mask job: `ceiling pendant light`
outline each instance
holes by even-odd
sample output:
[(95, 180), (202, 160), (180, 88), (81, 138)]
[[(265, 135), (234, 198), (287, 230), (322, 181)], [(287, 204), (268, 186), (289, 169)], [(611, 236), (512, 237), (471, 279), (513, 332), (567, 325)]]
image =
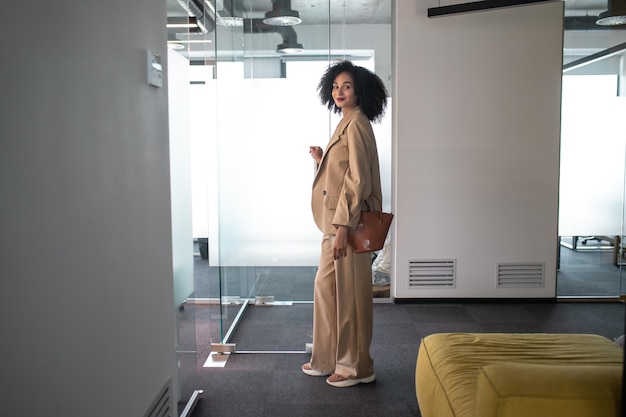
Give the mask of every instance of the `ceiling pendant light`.
[(291, 0), (272, 0), (273, 5), (272, 10), (267, 12), (263, 21), (264, 24), (275, 26), (291, 26), (299, 24), (303, 21), (299, 17), (299, 12), (291, 9)]
[(276, 52), (284, 54), (296, 54), (303, 53), (304, 49), (303, 45), (296, 42), (284, 42), (284, 43), (277, 45), (277, 47)]
[(596, 24), (604, 26), (608, 26), (621, 25), (626, 24), (626, 0), (608, 0), (607, 11), (603, 12), (599, 14), (599, 18), (596, 22)]

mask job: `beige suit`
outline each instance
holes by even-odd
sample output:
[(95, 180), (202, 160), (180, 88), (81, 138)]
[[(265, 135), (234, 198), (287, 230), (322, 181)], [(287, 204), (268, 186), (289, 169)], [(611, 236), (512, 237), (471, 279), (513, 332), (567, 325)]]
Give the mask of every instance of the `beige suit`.
[(317, 370), (337, 373), (347, 378), (365, 378), (374, 374), (373, 361), (369, 352), (372, 336), (372, 283), (371, 258), (369, 253), (356, 254), (348, 247), (347, 256), (334, 261), (332, 248), (337, 226), (356, 227), (360, 216), (362, 201), (372, 195), (381, 196), (381, 190), (378, 155), (374, 136), (370, 122), (360, 109), (356, 108), (341, 120), (323, 154), (313, 183), (312, 198), (312, 210), (314, 219), (323, 236), (319, 268), (316, 275), (314, 293), (313, 345), (311, 367)]

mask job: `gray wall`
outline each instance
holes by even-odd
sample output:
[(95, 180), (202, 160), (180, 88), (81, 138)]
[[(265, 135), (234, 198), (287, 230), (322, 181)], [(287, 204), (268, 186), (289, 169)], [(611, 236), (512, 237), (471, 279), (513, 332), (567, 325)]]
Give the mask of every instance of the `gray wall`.
[(156, 393), (175, 372), (167, 107), (167, 89), (148, 86), (146, 79), (146, 49), (152, 49), (166, 56), (165, 0), (84, 1), (2, 2), (0, 35), (10, 46), (2, 50), (0, 114), (0, 275), (0, 327), (2, 346), (0, 373), (0, 416), (142, 416)]

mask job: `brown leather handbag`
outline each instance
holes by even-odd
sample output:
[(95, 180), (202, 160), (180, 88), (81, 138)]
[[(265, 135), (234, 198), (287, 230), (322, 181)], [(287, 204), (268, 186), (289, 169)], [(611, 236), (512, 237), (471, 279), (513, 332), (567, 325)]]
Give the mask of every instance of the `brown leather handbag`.
[(394, 216), (392, 213), (386, 213), (382, 211), (382, 204), (380, 200), (377, 196), (371, 196), (377, 200), (381, 208), (380, 211), (372, 211), (366, 199), (363, 202), (367, 211), (362, 211), (358, 225), (354, 230), (348, 231), (348, 242), (355, 253), (363, 253), (376, 251), (382, 249), (392, 221)]

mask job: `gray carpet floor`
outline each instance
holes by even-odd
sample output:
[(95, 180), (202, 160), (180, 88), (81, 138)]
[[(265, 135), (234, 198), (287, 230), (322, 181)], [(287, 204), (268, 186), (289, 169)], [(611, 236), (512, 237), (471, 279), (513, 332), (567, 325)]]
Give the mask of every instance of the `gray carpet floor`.
[[(211, 331), (209, 322), (203, 319), (215, 314), (215, 306), (193, 306), (187, 313), (196, 316), (195, 330), (198, 343), (197, 372), (186, 381), (187, 389), (201, 389), (203, 393), (193, 412), (192, 417), (268, 416), (277, 417), (334, 416), (385, 417), (421, 416), (415, 395), (414, 372), (420, 339), (432, 333), (447, 332), (506, 332), (589, 333), (602, 335), (612, 340), (624, 333), (625, 306), (619, 303), (525, 303), (521, 304), (487, 303), (423, 303), (417, 304), (374, 304), (374, 338), (371, 349), (375, 364), (377, 378), (374, 383), (347, 388), (335, 388), (328, 385), (323, 378), (306, 376), (299, 368), (310, 356), (305, 353), (236, 353), (231, 355), (223, 368), (202, 368), (209, 351), (206, 344), (209, 340)], [(237, 345), (237, 351), (284, 350), (304, 351), (304, 344), (311, 341), (312, 304), (295, 304), (291, 306), (250, 306), (232, 338)]]
[[(221, 341), (240, 310), (241, 305), (187, 305), (179, 317), (179, 363), (183, 402), (178, 405), (181, 410), (191, 392), (198, 389), (203, 391), (191, 417), (235, 417), (378, 416), (420, 416), (415, 394), (414, 373), (420, 339), (432, 333), (449, 332), (559, 333), (585, 333), (598, 334), (613, 340), (624, 333), (625, 305), (618, 303), (502, 303), (461, 303), (425, 302), (417, 304), (374, 304), (374, 337), (371, 349), (375, 364), (377, 378), (375, 383), (342, 389), (329, 386), (323, 378), (310, 377), (301, 372), (300, 366), (309, 360), (309, 355), (304, 352), (306, 343), (312, 342), (312, 296), (315, 267), (284, 268), (214, 268), (196, 255), (194, 273), (196, 277), (194, 298), (251, 297), (258, 295), (273, 295), (277, 301), (295, 301), (294, 305), (264, 306), (249, 306), (229, 341), (237, 344), (237, 353), (231, 355), (223, 368), (202, 367), (210, 353), (210, 343)], [(595, 250), (591, 241), (584, 250), (576, 251), (560, 246), (557, 292), (559, 296), (615, 296), (620, 293), (623, 270), (613, 263), (611, 251)], [(263, 353), (263, 351), (287, 351), (299, 353)]]

